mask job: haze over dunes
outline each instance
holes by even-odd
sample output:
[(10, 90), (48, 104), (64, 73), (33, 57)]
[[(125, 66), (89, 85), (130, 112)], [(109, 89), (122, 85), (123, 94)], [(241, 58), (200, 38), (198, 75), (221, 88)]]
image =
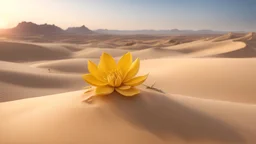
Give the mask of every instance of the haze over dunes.
[[(83, 25), (80, 27), (68, 27), (67, 29), (63, 29), (53, 24), (36, 24), (32, 22), (29, 22), (23, 21), (13, 28), (5, 29), (0, 30), (0, 34), (6, 34), (33, 35), (43, 35), (64, 34), (72, 34), (81, 35), (96, 34), (100, 34), (121, 35), (176, 35), (174, 36), (181, 35), (192, 35), (199, 34), (203, 35), (216, 34), (223, 34), (227, 32), (228, 31), (223, 31), (203, 30), (182, 30), (176, 29), (156, 30), (151, 29), (153, 30), (148, 29), (142, 30), (118, 30), (98, 29), (93, 31), (89, 29)], [(235, 31), (238, 32), (244, 32), (242, 31)]]
[[(162, 144), (166, 143), (185, 144), (190, 143), (195, 144), (252, 144), (256, 143), (256, 96), (256, 58), (256, 36), (254, 32), (247, 33), (239, 32), (195, 31), (174, 30), (158, 31), (135, 31), (91, 30), (85, 26), (74, 27), (64, 30), (58, 26), (45, 24), (39, 25), (28, 22), (23, 22), (11, 29), (2, 31), (0, 39), (0, 144), (26, 144), (30, 143), (47, 144), (84, 143), (101, 144), (105, 143), (118, 144), (122, 143), (137, 144)], [(98, 63), (100, 55), (104, 52), (110, 53), (117, 61), (124, 53), (131, 52), (134, 58), (141, 58), (140, 74), (150, 73), (145, 85), (140, 85), (141, 93), (135, 97), (122, 97), (116, 93), (103, 97), (98, 97), (91, 104), (82, 101), (91, 94), (83, 94), (83, 88), (88, 85), (82, 80), (81, 75), (88, 72), (87, 67), (87, 59)]]

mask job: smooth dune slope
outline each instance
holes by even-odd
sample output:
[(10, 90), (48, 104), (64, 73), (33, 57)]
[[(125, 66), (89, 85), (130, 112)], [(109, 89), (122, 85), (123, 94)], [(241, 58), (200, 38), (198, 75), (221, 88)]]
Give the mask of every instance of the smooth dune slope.
[(251, 33), (248, 33), (241, 37), (234, 39), (236, 41), (251, 41), (251, 40), (255, 41), (256, 40), (255, 35), (255, 33), (253, 32), (249, 32)]
[(256, 128), (254, 124), (256, 117), (254, 114), (256, 111), (256, 107), (251, 105), (246, 105), (234, 103), (214, 101), (209, 101), (181, 96), (165, 95), (149, 91), (144, 91), (136, 97), (129, 98), (114, 94), (108, 96), (95, 98), (92, 104), (85, 103), (81, 101), (83, 97), (83, 91), (77, 91), (75, 92), (65, 93), (37, 98), (8, 102), (0, 104), (1, 117), (0, 126), (0, 142), (6, 144), (24, 144), (31, 143), (46, 144), (86, 143), (101, 144), (110, 143), (114, 144), (127, 143), (139, 144), (144, 143), (151, 144), (160, 143), (158, 144), (170, 143), (181, 144), (186, 143), (209, 144), (228, 144), (255, 143)]
[(145, 84), (152, 85), (155, 81), (156, 83), (155, 87), (159, 88), (166, 92), (174, 94), (179, 94), (186, 95), (203, 98), (230, 101), (250, 103), (256, 103), (256, 99), (255, 95), (256, 91), (255, 87), (256, 83), (255, 75), (256, 73), (256, 60), (248, 58), (249, 59), (220, 59), (206, 58), (202, 59), (194, 58), (173, 59), (167, 58), (162, 59), (155, 59), (142, 61), (141, 68), (141, 73), (151, 72), (150, 73), (149, 77)]
[(237, 58), (252, 57), (256, 57), (256, 37), (255, 33), (249, 33), (244, 36), (233, 40), (236, 41), (241, 41), (245, 43), (246, 45), (245, 47), (241, 49), (237, 49), (237, 50), (224, 53), (217, 55), (215, 56), (224, 58), (226, 57)]
[(50, 72), (46, 69), (33, 68), (26, 65), (13, 63), (9, 62), (0, 62), (0, 90), (1, 88), (0, 95), (0, 102), (13, 100), (32, 97), (40, 96), (44, 96), (44, 95), (57, 93), (70, 91), (75, 90), (82, 89), (85, 84), (81, 78), (81, 75), (63, 74), (56, 73)]
[(0, 40), (0, 60), (4, 61), (19, 62), (26, 62), (33, 61), (46, 60), (61, 59), (66, 58), (68, 57), (70, 53), (64, 49), (56, 48), (53, 47), (49, 48), (34, 44), (30, 44), (14, 42), (7, 42), (3, 41), (2, 43)]
[[(45, 69), (58, 73), (84, 73), (88, 72), (87, 66), (87, 62), (89, 59), (79, 58), (81, 59), (70, 59), (58, 60), (43, 62), (38, 63), (30, 65), (32, 67), (40, 68)], [(90, 60), (98, 62), (98, 60), (91, 59)]]
[(123, 49), (132, 51), (135, 50), (141, 50), (150, 48), (155, 47), (157, 46), (153, 45), (140, 43), (134, 43), (134, 45), (131, 41), (130, 43), (125, 44), (125, 46), (116, 47), (119, 49)]
[(237, 36), (230, 32), (231, 33), (228, 33), (224, 35), (217, 37), (211, 40), (211, 41), (216, 42), (223, 41), (231, 39), (238, 38), (238, 36)]
[(99, 58), (101, 56), (102, 52), (106, 52), (110, 54), (115, 57), (120, 56), (129, 51), (125, 50), (114, 49), (104, 48), (86, 48), (82, 50), (74, 53), (73, 56), (75, 58)]
[(174, 50), (169, 50), (158, 48), (148, 48), (148, 49), (136, 51), (132, 52), (134, 58), (139, 58), (143, 60), (146, 59), (154, 59), (168, 57), (181, 57), (185, 55), (181, 52), (178, 52)]
[[(175, 51), (185, 53), (187, 57), (211, 57), (220, 54), (224, 54), (230, 52), (231, 52), (242, 49), (246, 47), (246, 44), (243, 42), (239, 41), (227, 40), (215, 42), (211, 41), (198, 40), (198, 41), (191, 42), (173, 46), (165, 47), (164, 49), (174, 50)], [(243, 55), (239, 56), (242, 57), (243, 57)], [(245, 55), (244, 57), (246, 57)]]

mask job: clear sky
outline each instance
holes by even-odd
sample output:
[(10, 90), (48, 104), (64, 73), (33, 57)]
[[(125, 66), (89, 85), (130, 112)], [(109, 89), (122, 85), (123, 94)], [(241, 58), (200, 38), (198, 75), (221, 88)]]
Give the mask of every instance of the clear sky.
[(64, 29), (70, 26), (79, 26), (84, 25), (91, 29), (117, 29), (121, 30), (154, 29), (191, 29), (196, 30), (201, 29), (224, 30), (233, 30), (256, 31), (256, 0), (0, 0), (0, 28), (7, 28), (16, 26), (20, 21), (31, 21), (40, 24), (48, 23), (57, 25)]

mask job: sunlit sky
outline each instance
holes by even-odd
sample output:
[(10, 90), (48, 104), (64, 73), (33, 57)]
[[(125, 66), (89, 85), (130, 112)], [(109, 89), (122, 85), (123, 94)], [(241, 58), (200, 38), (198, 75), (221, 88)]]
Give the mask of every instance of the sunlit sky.
[(127, 30), (150, 29), (187, 29), (191, 29), (196, 30), (201, 29), (224, 30), (233, 30), (256, 31), (256, 0), (0, 0), (0, 28), (10, 28), (15, 26), (22, 21), (31, 21), (40, 24), (48, 23), (49, 24), (54, 24), (64, 29), (71, 26), (79, 26), (84, 25), (91, 29), (112, 29)]

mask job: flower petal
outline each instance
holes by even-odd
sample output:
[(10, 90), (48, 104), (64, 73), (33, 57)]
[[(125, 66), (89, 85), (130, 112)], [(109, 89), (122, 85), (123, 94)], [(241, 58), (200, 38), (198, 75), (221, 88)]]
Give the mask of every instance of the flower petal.
[(114, 89), (119, 93), (124, 96), (133, 96), (140, 93), (140, 92), (137, 88), (133, 87), (129, 88), (131, 89), (123, 90), (122, 90), (119, 88)]
[(125, 85), (118, 87), (118, 89), (123, 90), (127, 90), (131, 88), (131, 86)]
[(126, 82), (131, 79), (138, 73), (140, 65), (140, 61), (138, 57), (132, 64), (129, 69), (127, 74), (124, 80), (124, 82)]
[(101, 81), (105, 82), (107, 81), (103, 79), (103, 72), (101, 72), (98, 68), (96, 64), (89, 60), (88, 61), (88, 70), (91, 75), (92, 75), (97, 79)]
[(102, 72), (107, 72), (116, 68), (116, 66), (117, 66), (115, 61), (113, 57), (110, 55), (104, 52), (103, 53), (100, 58), (100, 61), (98, 67)]
[(126, 82), (124, 82), (124, 85), (132, 86), (136, 86), (141, 84), (147, 79), (148, 75), (149, 74), (143, 76), (139, 76), (131, 79)]
[(111, 94), (114, 90), (114, 88), (110, 86), (105, 86), (101, 87), (96, 87), (95, 93), (97, 94), (95, 95), (106, 95)]
[(119, 87), (122, 83), (122, 77), (121, 76), (117, 76), (117, 78), (115, 80), (115, 87)]
[(115, 85), (115, 81), (113, 77), (113, 75), (107, 75), (107, 80), (109, 85), (114, 87)]
[(120, 59), (117, 65), (117, 67), (121, 69), (121, 70), (124, 75), (125, 78), (126, 71), (127, 73), (132, 63), (132, 56), (130, 52), (129, 52), (125, 54), (120, 58)]
[(103, 86), (107, 85), (107, 82), (103, 82), (97, 79), (93, 76), (90, 74), (85, 74), (82, 76), (85, 81), (91, 85), (96, 86)]

